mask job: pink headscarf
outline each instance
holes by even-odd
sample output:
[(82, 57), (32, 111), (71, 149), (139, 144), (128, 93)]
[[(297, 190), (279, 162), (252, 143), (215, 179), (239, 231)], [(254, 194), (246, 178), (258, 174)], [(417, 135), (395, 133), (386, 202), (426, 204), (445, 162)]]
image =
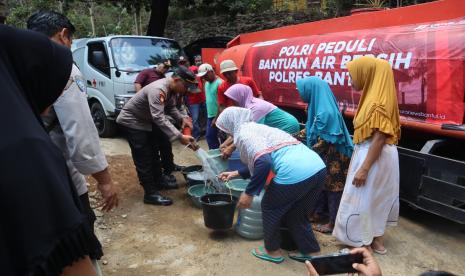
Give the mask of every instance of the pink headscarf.
[(248, 86), (243, 84), (235, 84), (226, 90), (225, 95), (229, 98), (235, 101), (241, 107), (251, 110), (252, 114), (252, 120), (256, 122), (261, 119), (270, 112), (277, 108), (276, 106), (268, 102), (258, 98), (253, 97), (252, 89)]

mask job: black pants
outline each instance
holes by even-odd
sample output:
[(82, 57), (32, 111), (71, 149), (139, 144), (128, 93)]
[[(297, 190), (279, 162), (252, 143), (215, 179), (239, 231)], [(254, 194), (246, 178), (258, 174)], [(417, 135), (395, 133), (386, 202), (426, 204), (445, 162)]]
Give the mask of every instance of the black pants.
[(306, 254), (320, 251), (320, 247), (313, 233), (311, 225), (308, 219), (308, 214), (311, 214), (315, 208), (316, 202), (324, 186), (326, 174), (326, 169), (323, 169), (311, 177), (303, 181), (293, 185), (283, 185), (271, 183), (266, 191), (261, 203), (263, 222), (265, 248), (269, 251), (274, 251), (280, 248), (281, 237), (279, 228), (283, 223), (287, 226), (293, 239), (296, 243), (300, 252)]
[(153, 135), (158, 138), (157, 139), (159, 144), (159, 153), (161, 160), (161, 165), (163, 169), (163, 173), (167, 175), (170, 175), (175, 169), (174, 160), (174, 156), (172, 150), (172, 144), (170, 141), (168, 136), (158, 127), (153, 125), (152, 128)]
[(143, 186), (145, 193), (150, 194), (158, 191), (161, 180), (162, 172), (160, 158), (160, 142), (162, 140), (160, 135), (155, 135), (156, 131), (151, 131), (151, 132), (132, 129), (124, 127), (124, 129), (131, 151), (133, 160), (138, 176), (140, 184)]
[[(94, 235), (95, 235), (94, 229), (94, 225), (96, 218), (95, 214), (90, 204), (89, 200), (88, 193), (86, 193), (80, 196), (79, 196), (82, 207), (82, 212), (86, 217), (89, 228)], [(92, 260), (93, 259), (99, 260), (103, 255), (102, 247), (100, 243), (96, 238), (92, 245), (92, 248), (90, 248), (89, 256)]]

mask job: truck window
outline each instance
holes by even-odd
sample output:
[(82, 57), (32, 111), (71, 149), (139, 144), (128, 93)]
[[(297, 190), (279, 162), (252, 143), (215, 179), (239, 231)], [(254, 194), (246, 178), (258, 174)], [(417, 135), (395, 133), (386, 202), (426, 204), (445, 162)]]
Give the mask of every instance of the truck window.
[(142, 38), (124, 37), (122, 38), (113, 38), (110, 42), (110, 44), (116, 67), (122, 71), (137, 72), (149, 67), (152, 67), (163, 61), (170, 60), (172, 64), (177, 64), (177, 61), (183, 53), (177, 42), (172, 40), (160, 38)]
[(109, 58), (103, 42), (98, 42), (94, 43), (89, 43), (88, 46), (88, 63), (95, 69), (109, 78), (111, 78), (110, 73), (111, 73), (110, 68)]

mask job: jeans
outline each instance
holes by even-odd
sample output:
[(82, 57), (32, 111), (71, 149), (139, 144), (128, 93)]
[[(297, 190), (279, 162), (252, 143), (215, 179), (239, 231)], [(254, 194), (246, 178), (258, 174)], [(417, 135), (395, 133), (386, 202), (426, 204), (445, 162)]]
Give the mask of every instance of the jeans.
[(158, 191), (161, 180), (162, 172), (159, 151), (159, 142), (153, 131), (151, 132), (132, 129), (123, 126), (130, 147), (134, 164), (136, 169), (140, 184), (142, 185), (146, 194), (152, 194)]
[(200, 126), (199, 122), (200, 110), (200, 105), (202, 104), (189, 104), (188, 109), (189, 107), (189, 112), (191, 116), (192, 120), (193, 128), (192, 134), (195, 139), (198, 140), (200, 137)]
[(215, 149), (219, 148), (220, 144), (218, 134), (218, 130), (216, 126), (213, 126), (211, 125), (214, 118), (215, 117), (211, 118), (208, 118), (207, 121), (207, 125), (206, 138), (209, 149)]

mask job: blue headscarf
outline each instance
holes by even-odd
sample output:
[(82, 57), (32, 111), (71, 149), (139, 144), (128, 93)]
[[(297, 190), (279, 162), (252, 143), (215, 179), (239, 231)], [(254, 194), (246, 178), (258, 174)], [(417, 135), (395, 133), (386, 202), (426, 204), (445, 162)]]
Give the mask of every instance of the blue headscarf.
[(317, 143), (318, 137), (330, 143), (335, 145), (337, 151), (351, 158), (353, 150), (353, 145), (352, 140), (339, 110), (337, 102), (329, 86), (326, 82), (315, 76), (312, 76), (297, 80), (297, 88), (303, 101), (308, 103), (308, 119), (306, 124), (307, 136), (307, 145), (310, 147)]

